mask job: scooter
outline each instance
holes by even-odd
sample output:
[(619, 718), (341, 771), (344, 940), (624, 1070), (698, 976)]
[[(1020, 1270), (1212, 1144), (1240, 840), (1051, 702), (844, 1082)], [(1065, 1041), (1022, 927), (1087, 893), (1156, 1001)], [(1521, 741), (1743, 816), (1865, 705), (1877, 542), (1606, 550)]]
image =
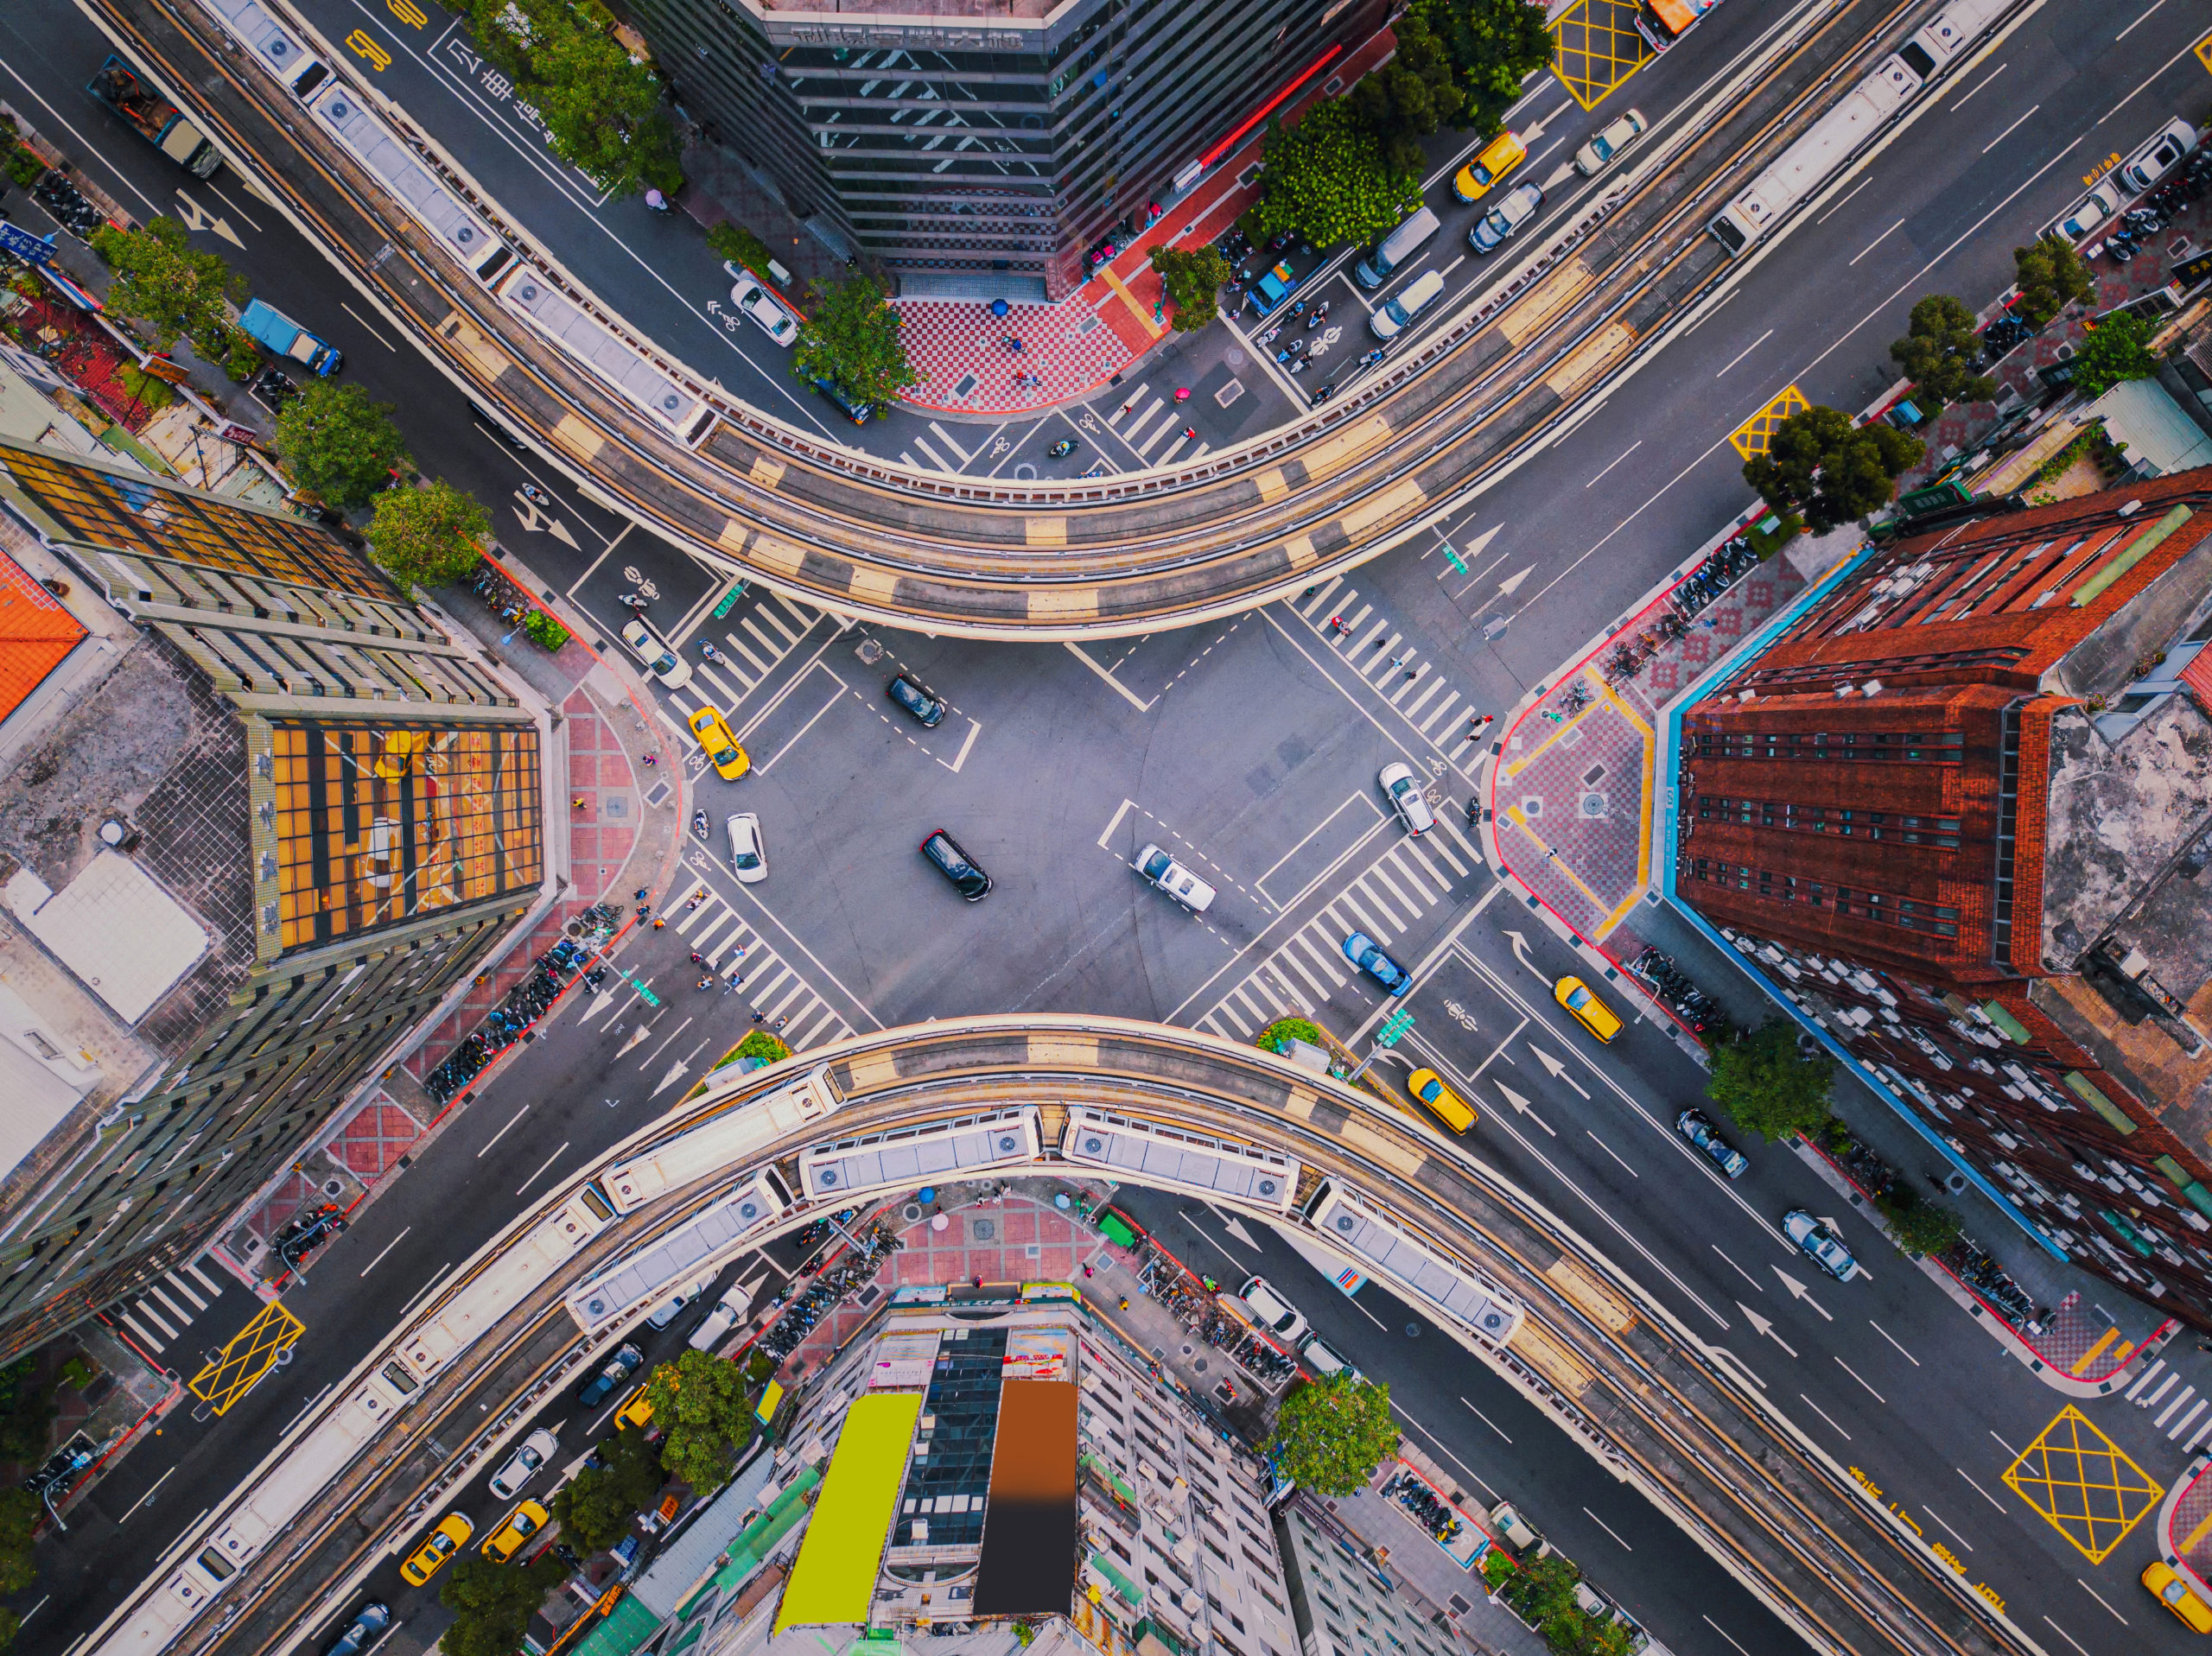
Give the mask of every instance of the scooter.
[(709, 641), (701, 641), (701, 652), (703, 659), (713, 663), (721, 664), (726, 663), (726, 657)]
[(710, 820), (708, 813), (703, 808), (696, 810), (692, 821), (692, 828), (695, 834), (703, 841), (709, 840), (710, 830)]
[(519, 491), (527, 500), (537, 505), (551, 508), (555, 504), (550, 496), (532, 484), (524, 483)]
[(649, 601), (634, 593), (625, 593), (619, 596), (618, 602), (640, 613), (645, 611)]
[(1077, 445), (1072, 439), (1064, 439), (1051, 446), (1047, 451), (1048, 456), (1054, 459), (1063, 458), (1072, 452)]

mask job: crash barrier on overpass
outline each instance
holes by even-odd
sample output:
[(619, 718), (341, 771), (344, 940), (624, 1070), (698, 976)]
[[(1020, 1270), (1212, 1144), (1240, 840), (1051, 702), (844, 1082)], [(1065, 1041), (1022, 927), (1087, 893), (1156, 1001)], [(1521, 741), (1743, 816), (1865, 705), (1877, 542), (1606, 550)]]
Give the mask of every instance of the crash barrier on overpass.
[[(237, 30), (238, 0), (85, 0), (87, 9), (182, 98), (233, 160), (256, 160), (270, 197), (455, 384), (618, 510), (732, 574), (753, 576), (831, 611), (976, 636), (1049, 638), (1141, 631), (1234, 613), (1388, 550), (1536, 452), (1686, 323), (1727, 273), (1705, 219), (1939, 6), (1931, 0), (1813, 0), (1711, 81), (1584, 216), (1491, 295), (1475, 301), (1399, 365), (1292, 426), (1192, 465), (1110, 479), (1029, 485), (917, 472), (800, 433), (741, 404), (657, 347), (530, 242), (454, 160), (435, 153), (387, 99), (339, 73), (312, 86), (272, 70)], [(252, 0), (256, 18), (281, 16), (282, 0)]]
[(674, 1285), (854, 1201), (954, 1177), (1077, 1166), (1096, 1176), (1194, 1195), (1252, 1220), (1287, 1228), (1399, 1292), (1479, 1360), (1569, 1425), (1605, 1471), (1638, 1488), (1819, 1650), (1969, 1653), (2036, 1648), (1763, 1397), (1758, 1386), (1540, 1203), (1407, 1113), (1271, 1054), (1192, 1031), (1109, 1018), (987, 1017), (949, 1020), (848, 1040), (748, 1074), (712, 1075), (695, 1096), (605, 1153), (481, 1248), (334, 1390), (100, 1629), (89, 1656), (276, 1653), (321, 1624), (378, 1558), (407, 1541), (442, 1498)]

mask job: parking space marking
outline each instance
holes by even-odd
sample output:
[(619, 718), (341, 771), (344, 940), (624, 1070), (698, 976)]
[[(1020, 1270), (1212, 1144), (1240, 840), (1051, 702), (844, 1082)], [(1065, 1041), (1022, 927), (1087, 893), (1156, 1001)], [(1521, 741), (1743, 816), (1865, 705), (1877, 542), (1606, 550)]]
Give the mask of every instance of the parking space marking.
[(1775, 428), (1786, 419), (1810, 406), (1808, 400), (1795, 384), (1787, 387), (1730, 435), (1728, 441), (1743, 460), (1748, 460), (1768, 453)]
[(1560, 17), (1553, 30), (1556, 44), (1554, 72), (1571, 96), (1586, 110), (1595, 106), (1656, 55), (1634, 25), (1639, 0), (1579, 0)]
[(2024, 1449), (2002, 1475), (2002, 1481), (2056, 1529), (2093, 1564), (2101, 1564), (2163, 1496), (2165, 1490), (2070, 1404)]
[(218, 1416), (252, 1389), (303, 1332), (303, 1324), (277, 1301), (270, 1301), (208, 1361), (189, 1382), (191, 1393), (210, 1404)]

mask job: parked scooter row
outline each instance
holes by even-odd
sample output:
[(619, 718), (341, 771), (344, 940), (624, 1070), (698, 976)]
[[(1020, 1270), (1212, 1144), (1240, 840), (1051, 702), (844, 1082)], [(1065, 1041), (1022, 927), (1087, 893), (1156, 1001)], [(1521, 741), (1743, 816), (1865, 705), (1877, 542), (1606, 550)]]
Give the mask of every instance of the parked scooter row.
[(472, 587), (494, 613), (511, 624), (518, 624), (531, 613), (533, 606), (524, 594), (487, 560), (480, 562), (471, 580)]
[(1628, 967), (1630, 973), (1647, 982), (1692, 1030), (1700, 1035), (1725, 1022), (1725, 1014), (1720, 1006), (1695, 985), (1671, 958), (1650, 945)]
[(104, 214), (59, 170), (49, 170), (32, 187), (31, 194), (61, 225), (83, 240), (107, 222)]
[(604, 980), (607, 968), (595, 962), (591, 945), (612, 935), (620, 918), (620, 910), (602, 902), (581, 915), (579, 936), (561, 938), (537, 958), (532, 975), (509, 991), (499, 1006), (488, 1012), (479, 1026), (424, 1079), (424, 1088), (439, 1104), (450, 1101), (509, 1045), (535, 1039), (534, 1026), (555, 1004), (572, 977), (589, 964), (591, 970), (583, 974), (588, 985), (595, 989)]
[(1446, 1544), (1459, 1536), (1464, 1529), (1464, 1522), (1427, 1484), (1407, 1471), (1401, 1471), (1385, 1484), (1381, 1493), (1387, 1498), (1395, 1500), (1406, 1512), (1421, 1524), (1440, 1544)]

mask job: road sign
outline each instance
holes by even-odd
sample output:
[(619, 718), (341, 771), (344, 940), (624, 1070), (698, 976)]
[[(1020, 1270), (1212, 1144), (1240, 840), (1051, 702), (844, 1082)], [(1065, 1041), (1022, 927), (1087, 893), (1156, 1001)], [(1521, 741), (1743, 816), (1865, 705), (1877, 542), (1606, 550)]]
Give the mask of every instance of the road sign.
[(0, 247), (27, 263), (43, 266), (54, 257), (55, 245), (52, 236), (41, 238), (12, 224), (0, 224)]
[(1376, 1045), (1381, 1047), (1392, 1047), (1414, 1023), (1414, 1017), (1408, 1012), (1399, 1010), (1389, 1014), (1376, 1031), (1373, 1039)]
[(747, 589), (747, 583), (741, 579), (734, 584), (730, 591), (723, 597), (711, 613), (711, 619), (719, 620), (728, 615)]
[(1468, 566), (1458, 551), (1448, 542), (1441, 543), (1441, 549), (1446, 560), (1458, 573), (1468, 574)]
[(651, 1006), (658, 1007), (664, 1003), (645, 984), (633, 981), (632, 986), (639, 996)]

